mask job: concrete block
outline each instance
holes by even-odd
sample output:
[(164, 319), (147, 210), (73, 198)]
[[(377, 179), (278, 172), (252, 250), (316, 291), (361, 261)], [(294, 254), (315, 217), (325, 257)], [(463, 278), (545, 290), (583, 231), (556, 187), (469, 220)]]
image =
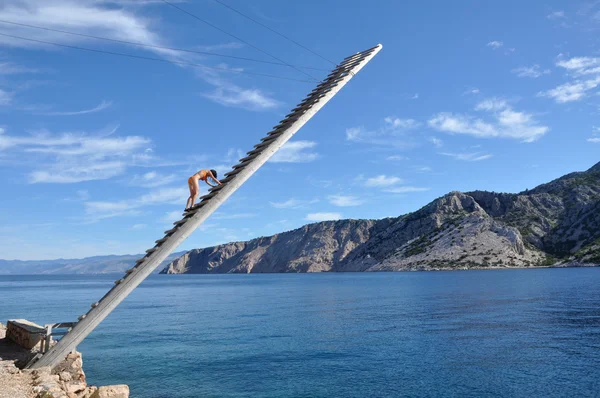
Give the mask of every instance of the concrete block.
[(41, 326), (29, 321), (22, 319), (17, 319), (13, 320), (8, 320), (7, 327), (6, 338), (7, 338), (23, 348), (31, 349), (38, 345), (42, 339), (45, 333), (45, 329)]

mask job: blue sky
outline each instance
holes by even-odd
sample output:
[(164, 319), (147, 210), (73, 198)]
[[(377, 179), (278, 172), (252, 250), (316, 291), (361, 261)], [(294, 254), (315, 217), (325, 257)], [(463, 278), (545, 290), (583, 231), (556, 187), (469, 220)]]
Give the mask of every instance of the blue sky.
[[(180, 248), (188, 249), (273, 234), (314, 221), (342, 218), (380, 218), (405, 214), (452, 190), (522, 191), (567, 173), (588, 168), (600, 160), (600, 1), (494, 2), (470, 1), (324, 1), (226, 0), (228, 4), (334, 61), (382, 42), (384, 50), (294, 137), (287, 147), (254, 176)], [(0, 259), (47, 259), (144, 252), (180, 216), (187, 196), (187, 178), (200, 168), (214, 168), (223, 174), (313, 88), (313, 84), (237, 73), (243, 71), (306, 80), (306, 75), (288, 67), (163, 49), (120, 44), (0, 22), (0, 34), (220, 68), (207, 69), (65, 49), (0, 35), (0, 207)], [(4, 0), (0, 6), (0, 20), (152, 45), (275, 61), (247, 44), (243, 44), (158, 0)], [(290, 64), (318, 68), (303, 70), (322, 79), (332, 65), (211, 0), (189, 0), (174, 3)]]

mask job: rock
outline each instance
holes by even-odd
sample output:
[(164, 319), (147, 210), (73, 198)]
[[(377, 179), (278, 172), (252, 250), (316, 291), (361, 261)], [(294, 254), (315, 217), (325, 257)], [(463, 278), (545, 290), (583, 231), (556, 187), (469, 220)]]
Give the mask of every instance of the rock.
[(61, 372), (59, 375), (61, 381), (66, 382), (68, 382), (72, 380), (72, 377), (70, 373), (66, 372)]
[(87, 386), (86, 383), (76, 381), (72, 381), (68, 383), (65, 383), (65, 389), (67, 393), (77, 393), (85, 390)]
[(98, 390), (93, 393), (90, 398), (129, 398), (129, 387), (126, 385), (113, 385), (111, 386), (103, 386), (98, 388)]
[(91, 398), (94, 393), (98, 390), (98, 387), (94, 386), (89, 386), (91, 387), (88, 387), (83, 391), (77, 394), (77, 397), (80, 398)]

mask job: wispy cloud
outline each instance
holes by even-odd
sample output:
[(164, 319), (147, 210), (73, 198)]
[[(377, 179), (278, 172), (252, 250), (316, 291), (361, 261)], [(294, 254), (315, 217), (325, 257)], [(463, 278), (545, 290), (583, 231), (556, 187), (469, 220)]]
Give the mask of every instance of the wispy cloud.
[(399, 155), (391, 155), (386, 158), (386, 160), (393, 161), (397, 161), (408, 160), (409, 158), (405, 156)]
[(483, 138), (505, 138), (516, 139), (526, 142), (533, 142), (537, 140), (549, 131), (549, 128), (540, 124), (531, 113), (515, 111), (504, 99), (492, 98), (481, 102), (475, 107), (476, 111), (488, 113), (488, 121), (469, 115), (455, 114), (447, 112), (438, 113), (431, 118), (428, 123), (430, 127), (436, 130), (453, 134), (465, 134)]
[[(188, 188), (179, 187), (175, 188), (163, 188), (151, 191), (149, 193), (134, 199), (115, 201), (91, 201), (85, 203), (86, 220), (92, 222), (114, 217), (139, 215), (142, 208), (150, 206), (169, 204), (175, 204), (184, 206), (186, 198), (189, 196)], [(181, 210), (176, 212), (181, 215)]]
[(308, 200), (303, 200), (291, 198), (287, 200), (282, 202), (269, 202), (272, 207), (282, 209), (296, 209), (305, 207), (318, 202), (318, 199)]
[(233, 213), (229, 214), (220, 212), (216, 212), (212, 218), (212, 219), (217, 220), (229, 220), (242, 219), (253, 218), (258, 216), (258, 214), (254, 213)]
[(146, 228), (148, 226), (145, 224), (135, 224), (131, 226), (132, 231), (133, 230), (141, 230)]
[(406, 186), (402, 186), (400, 187), (396, 187), (392, 188), (384, 189), (384, 192), (400, 194), (407, 193), (422, 192), (431, 190), (429, 189), (431, 188), (422, 187)]
[(572, 80), (549, 90), (538, 93), (538, 96), (552, 98), (558, 103), (566, 103), (580, 100), (592, 94), (600, 85), (600, 57), (579, 57), (567, 58), (560, 54), (556, 65), (566, 70), (572, 78)]
[(0, 89), (0, 106), (6, 106), (11, 104), (14, 96), (14, 93), (8, 92), (4, 90)]
[(248, 110), (259, 111), (271, 110), (280, 106), (280, 102), (270, 97), (260, 89), (245, 89), (231, 83), (227, 84), (223, 83), (222, 85), (216, 87), (214, 91), (210, 93), (204, 93), (203, 96), (208, 99), (225, 106), (243, 108)]
[(239, 49), (245, 46), (241, 43), (237, 42), (228, 42), (230, 43), (226, 43), (211, 45), (202, 45), (196, 46), (197, 49), (203, 51), (210, 52), (219, 51), (217, 50), (235, 49)]
[(0, 64), (0, 75), (9, 75), (29, 73), (36, 73), (39, 71), (36, 69), (34, 69), (20, 66), (10, 62), (3, 62), (1, 63)]
[(309, 213), (305, 218), (305, 220), (314, 222), (331, 221), (338, 220), (342, 218), (342, 216), (340, 213), (330, 212), (325, 212), (323, 213)]
[(494, 156), (493, 155), (480, 152), (477, 152), (473, 153), (439, 153), (442, 155), (451, 157), (457, 160), (466, 161), (480, 161), (488, 159), (489, 159)]
[(590, 138), (586, 141), (593, 143), (600, 143), (600, 138)]
[(319, 157), (318, 153), (309, 150), (316, 147), (317, 143), (312, 141), (288, 141), (285, 145), (270, 158), (268, 162), (279, 163), (305, 163), (314, 161)]
[(565, 12), (561, 10), (560, 11), (556, 11), (552, 12), (549, 14), (547, 16), (548, 19), (553, 20), (561, 19), (565, 18)]
[(177, 177), (176, 175), (172, 174), (165, 175), (155, 171), (151, 171), (140, 175), (137, 174), (133, 176), (129, 182), (129, 185), (150, 188), (162, 186), (167, 185), (174, 181)]
[(379, 176), (368, 178), (365, 183), (365, 186), (370, 187), (387, 187), (401, 183), (403, 179), (393, 176), (379, 175)]
[(78, 115), (89, 114), (99, 112), (108, 108), (112, 106), (112, 101), (102, 101), (100, 104), (93, 108), (83, 110), (75, 111), (51, 112), (46, 112), (40, 114), (50, 116), (73, 116)]
[(79, 133), (68, 133), (54, 134), (44, 130), (22, 136), (8, 135), (0, 128), (0, 153), (4, 153), (7, 159), (17, 159), (22, 162), (31, 159), (27, 164), (36, 169), (29, 174), (30, 183), (73, 183), (85, 181), (108, 179), (123, 174), (128, 166), (146, 164), (157, 159), (147, 151), (151, 142), (148, 138), (137, 136), (115, 136), (116, 128), (112, 128), (95, 134)]
[(542, 70), (539, 65), (536, 64), (530, 67), (521, 67), (513, 69), (512, 73), (516, 74), (519, 77), (538, 78), (544, 75), (550, 74), (552, 72), (548, 69)]
[(364, 203), (364, 200), (354, 196), (340, 195), (332, 195), (327, 198), (332, 205), (340, 207), (345, 207), (358, 206)]
[(421, 126), (421, 123), (413, 119), (407, 118), (385, 117), (382, 126), (374, 130), (368, 130), (363, 126), (348, 128), (346, 130), (346, 140), (358, 143), (366, 143), (374, 145), (387, 146), (391, 146), (401, 148), (405, 148), (412, 145), (407, 134)]
[(504, 46), (504, 43), (501, 41), (491, 41), (486, 44), (487, 47), (490, 47), (495, 50), (500, 48)]
[(436, 148), (440, 148), (443, 146), (443, 142), (442, 140), (435, 137), (430, 137), (429, 140)]

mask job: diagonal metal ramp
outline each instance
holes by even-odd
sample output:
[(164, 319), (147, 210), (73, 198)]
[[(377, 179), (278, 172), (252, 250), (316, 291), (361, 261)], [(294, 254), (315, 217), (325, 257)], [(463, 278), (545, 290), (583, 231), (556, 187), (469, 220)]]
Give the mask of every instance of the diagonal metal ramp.
[(77, 345), (87, 337), (100, 322), (146, 278), (223, 203), (278, 150), (347, 83), (359, 71), (381, 50), (382, 46), (378, 45), (372, 48), (345, 58), (315, 89), (256, 145), (230, 172), (226, 173), (221, 186), (210, 189), (209, 194), (202, 197), (200, 202), (184, 215), (183, 219), (174, 223), (174, 228), (167, 231), (162, 239), (155, 241), (156, 245), (147, 251), (145, 257), (137, 261), (135, 266), (127, 271), (125, 276), (115, 282), (115, 286), (100, 300), (92, 305), (87, 314), (81, 316), (75, 326), (53, 347), (30, 367), (35, 368), (57, 365), (70, 352), (76, 349)]

